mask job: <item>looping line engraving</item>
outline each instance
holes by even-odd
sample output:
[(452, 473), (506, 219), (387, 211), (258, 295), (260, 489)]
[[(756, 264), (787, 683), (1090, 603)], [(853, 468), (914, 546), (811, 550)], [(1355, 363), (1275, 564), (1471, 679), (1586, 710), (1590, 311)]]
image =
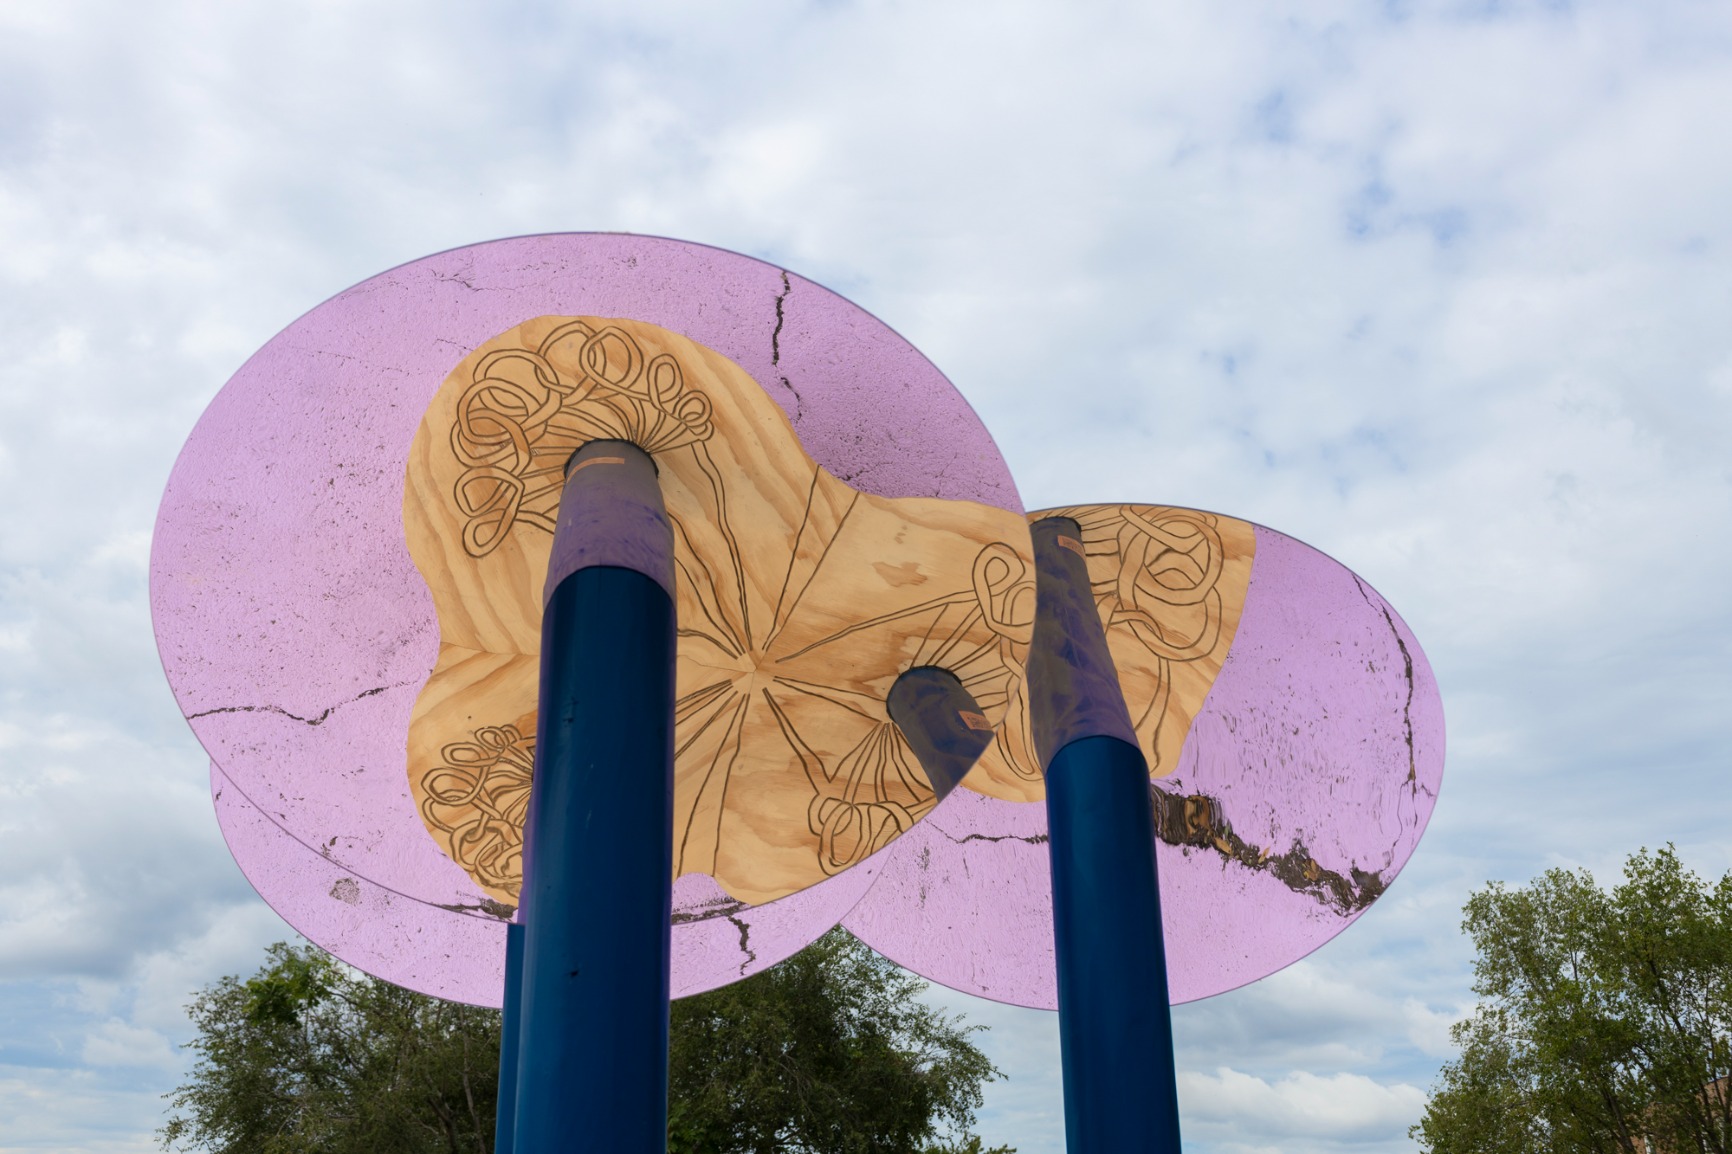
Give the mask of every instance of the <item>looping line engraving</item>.
[[(1140, 510), (1121, 506), (1124, 522), (1116, 536), (1123, 563), (1111, 592), (1117, 600), (1110, 624), (1125, 624), (1150, 651), (1169, 661), (1191, 661), (1212, 652), (1220, 635), (1223, 597), (1218, 587), (1225, 560), (1224, 546), (1210, 515), (1184, 510)], [(1201, 619), (1173, 611), (1191, 606), (1201, 607)]]
[(472, 741), (448, 743), (442, 750), (442, 764), (423, 773), (421, 814), (429, 829), (444, 837), (450, 855), (457, 864), (485, 884), (517, 895), (522, 881), (523, 826), (529, 801), (535, 750), (534, 736), (525, 737), (515, 725), (475, 729)]
[(481, 358), (460, 398), (450, 436), (451, 449), (464, 468), (452, 487), (453, 502), (464, 518), (463, 545), (469, 555), (480, 559), (498, 547), (517, 523), (554, 532), (564, 466), (578, 446), (596, 439), (628, 440), (652, 454), (708, 440), (714, 432), (711, 401), (702, 391), (687, 388), (681, 364), (667, 352), (648, 358), (637, 340), (620, 328), (573, 321), (552, 330), (535, 349), (502, 349)]
[[(1185, 508), (1145, 505), (1087, 505), (1030, 512), (1029, 519), (1064, 518), (1075, 522), (1078, 531), (1058, 534), (1059, 546), (1080, 555), (1140, 746), (1154, 775), (1163, 776), (1177, 766), (1185, 736), (1224, 662), (1243, 607), (1256, 540), (1250, 524)], [(1008, 710), (979, 766), (962, 784), (985, 795), (1020, 801), (1038, 800), (1044, 793), (1043, 770), (1032, 737), (1026, 688), (1018, 679), (1007, 686)], [(1019, 670), (1026, 661), (1035, 590), (1012, 557), (987, 550), (976, 561), (977, 598), (1006, 647), (1007, 663)]]

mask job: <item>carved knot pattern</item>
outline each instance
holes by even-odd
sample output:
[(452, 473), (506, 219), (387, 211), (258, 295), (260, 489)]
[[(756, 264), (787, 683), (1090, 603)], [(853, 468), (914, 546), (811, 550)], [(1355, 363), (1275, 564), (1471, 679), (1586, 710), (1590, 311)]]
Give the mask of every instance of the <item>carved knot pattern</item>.
[[(1038, 782), (1043, 776), (1028, 731), (1028, 710), (1026, 686), (1020, 672), (1027, 662), (1035, 615), (1036, 587), (1031, 568), (1008, 546), (996, 543), (980, 551), (973, 566), (973, 585), (977, 606), (986, 623), (998, 637), (997, 656), (1005, 674), (998, 692), (1009, 707), (1008, 724), (998, 726), (992, 740), (1002, 762), (1017, 778)], [(969, 684), (970, 691), (979, 694), (979, 687)]]
[(1145, 711), (1133, 720), (1143, 738), (1152, 773), (1171, 768), (1163, 764), (1161, 730), (1165, 726), (1174, 686), (1173, 664), (1194, 662), (1213, 655), (1221, 640), (1223, 609), (1220, 581), (1227, 554), (1214, 515), (1187, 509), (1150, 506), (1110, 505), (1055, 511), (1078, 521), (1087, 555), (1116, 557), (1113, 567), (1098, 570), (1091, 565), (1091, 584), (1110, 642), (1131, 640), (1153, 660), (1154, 691)]
[(1036, 586), (1029, 566), (1008, 544), (992, 543), (983, 548), (973, 563), (971, 577), (977, 606), (987, 626), (1000, 637), (1006, 646), (1016, 646), (1012, 668), (1020, 669), (1027, 656), (1026, 649), (1032, 638), (1036, 598)]
[(515, 725), (475, 729), (472, 741), (447, 744), (442, 751), (442, 763), (424, 773), (421, 812), (427, 826), (445, 839), (452, 860), (485, 885), (518, 894), (522, 878), (523, 829), (530, 793), (535, 747), (534, 736), (525, 737)]
[(934, 805), (936, 800), (907, 742), (894, 724), (881, 724), (832, 768), (826, 769), (788, 726), (783, 732), (801, 753), (816, 792), (808, 807), (808, 829), (818, 837), (819, 865), (826, 876), (833, 876), (883, 848), (907, 830)]
[(536, 349), (502, 349), (481, 358), (459, 400), (449, 443), (464, 469), (453, 487), (453, 501), (464, 518), (463, 543), (468, 555), (478, 558), (493, 552), (519, 522), (553, 533), (566, 462), (580, 445), (596, 439), (625, 439), (653, 454), (708, 440), (713, 434), (711, 400), (700, 391), (686, 387), (681, 364), (667, 352), (648, 358), (637, 340), (623, 330), (573, 321), (552, 330)]
[(1123, 563), (1108, 595), (1117, 599), (1108, 625), (1124, 624), (1147, 649), (1169, 661), (1191, 661), (1212, 652), (1221, 634), (1222, 598), (1218, 587), (1225, 560), (1224, 545), (1210, 515), (1189, 510), (1120, 506), (1118, 510), (1123, 519), (1114, 536)]

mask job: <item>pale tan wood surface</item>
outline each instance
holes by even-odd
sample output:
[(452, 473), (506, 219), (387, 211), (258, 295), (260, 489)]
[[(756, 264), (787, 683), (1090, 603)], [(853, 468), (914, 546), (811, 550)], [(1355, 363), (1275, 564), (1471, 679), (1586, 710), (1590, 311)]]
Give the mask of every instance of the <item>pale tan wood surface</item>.
[[(1118, 504), (1075, 506), (1029, 513), (1029, 521), (1060, 515), (1078, 521), (1094, 597), (1140, 744), (1155, 777), (1169, 775), (1176, 766), (1185, 736), (1218, 674), (1239, 625), (1256, 545), (1251, 523), (1215, 514), (1167, 506)], [(961, 784), (987, 796), (1018, 802), (1044, 799), (1044, 781), (1028, 726), (1028, 711), (1019, 680), (994, 740)], [(1012, 655), (1019, 662), (1026, 659), (1026, 639)]]
[(579, 445), (594, 438), (629, 439), (653, 454), (675, 535), (678, 622), (674, 871), (710, 873), (730, 895), (754, 905), (792, 893), (857, 862), (904, 831), (935, 804), (930, 784), (883, 705), (898, 674), (920, 664), (956, 671), (996, 725), (1018, 687), (1034, 597), (1028, 528), (1018, 515), (970, 502), (863, 495), (811, 462), (782, 411), (744, 370), (713, 351), (654, 325), (626, 320), (545, 317), (525, 322), (467, 356), (437, 393), (412, 443), (403, 504), (406, 543), (432, 594), (442, 635), (437, 665), (414, 706), (408, 740), (409, 782), (431, 836), (491, 895), (515, 902), (521, 877), (521, 829), (533, 749), (543, 585), (565, 462)]

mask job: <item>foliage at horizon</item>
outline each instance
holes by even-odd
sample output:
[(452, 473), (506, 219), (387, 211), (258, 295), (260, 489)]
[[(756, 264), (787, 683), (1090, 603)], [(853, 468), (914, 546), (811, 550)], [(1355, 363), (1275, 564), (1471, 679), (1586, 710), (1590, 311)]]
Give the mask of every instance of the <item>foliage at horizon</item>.
[(1732, 908), (1732, 872), (1711, 886), (1683, 866), (1671, 846), (1654, 853), (1643, 850), (1627, 858), (1622, 884), (1602, 891), (1586, 870), (1551, 870), (1524, 888), (1493, 883), (1470, 897), (1463, 926), (1476, 947), (1474, 990), (1481, 1000), (1472, 1016), (1451, 1028), (1461, 1055), (1444, 1066), (1421, 1121), (1409, 1133), (1428, 1154), (1634, 1154), (1693, 1151), (1726, 1154), (1732, 1149)]
[(426, 1151), (487, 1151), (492, 1145), (500, 1025), (498, 1012), (428, 997), (361, 975), (313, 946), (278, 943), (268, 948), (266, 965), (249, 980), (226, 977), (196, 994), (187, 1011), (198, 1032), (189, 1046), (199, 1056), (187, 1082), (168, 1095), (174, 1114), (158, 1134), (164, 1147), (232, 1154), (416, 1154)]
[(841, 929), (835, 929), (794, 957), (750, 979), (672, 1004), (669, 1154), (769, 1154), (782, 1151), (845, 1154), (1015, 1154), (1010, 1146), (982, 1151), (978, 1138), (970, 1134), (985, 1083), (1003, 1076), (968, 1038), (980, 1028), (941, 1014), (916, 999), (927, 983), (890, 962)]
[[(915, 997), (926, 986), (838, 928), (782, 964), (736, 984), (673, 1003), (670, 1019), (670, 1154), (1015, 1154), (1012, 1147), (986, 1148), (971, 1132), (986, 1082), (1002, 1076), (969, 1039), (979, 1028), (934, 1011)], [(198, 1059), (186, 1082), (168, 1095), (172, 1115), (157, 1135), (164, 1148), (227, 1154), (490, 1154), (494, 1132), (500, 1013), (417, 994), (355, 971), (313, 946), (276, 943), (252, 978), (225, 977), (196, 994), (188, 1009)]]

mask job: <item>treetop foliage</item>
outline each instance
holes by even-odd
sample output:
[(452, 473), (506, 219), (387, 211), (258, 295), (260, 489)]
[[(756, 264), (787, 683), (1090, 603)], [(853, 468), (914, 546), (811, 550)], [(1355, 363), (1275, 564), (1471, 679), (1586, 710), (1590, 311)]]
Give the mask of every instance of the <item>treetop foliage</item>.
[[(734, 985), (673, 1003), (671, 1014), (669, 1151), (677, 1154), (1015, 1154), (1009, 1146), (986, 1150), (972, 1130), (985, 1082), (1001, 1076), (970, 1039), (979, 1028), (940, 1013), (916, 998), (925, 985), (839, 929), (776, 967)], [(266, 965), (251, 978), (226, 977), (198, 994), (189, 1007), (197, 1061), (186, 1083), (169, 1095), (172, 1117), (158, 1135), (166, 1148), (237, 1154), (489, 1154), (494, 1133), (500, 1014), (406, 991), (349, 969), (315, 947), (279, 943), (269, 949)]]
[(835, 930), (796, 956), (756, 977), (673, 1004), (670, 1073), (670, 1151), (674, 1154), (721, 1152), (819, 1151), (852, 1154), (900, 1151), (979, 1152), (978, 1140), (967, 1133), (983, 1100), (981, 1085), (1001, 1075), (969, 1039), (977, 1029), (934, 1010), (916, 998), (926, 984), (875, 953), (844, 931)]
[(1451, 1029), (1462, 1054), (1444, 1067), (1424, 1115), (1411, 1133), (1430, 1154), (1617, 1154), (1732, 1150), (1732, 900), (1732, 872), (1712, 886), (1684, 867), (1670, 846), (1655, 853), (1643, 850), (1627, 859), (1622, 884), (1602, 891), (1586, 870), (1551, 870), (1524, 888), (1493, 883), (1470, 897), (1463, 926), (1476, 947), (1474, 990), (1481, 1000), (1471, 1017)]
[(197, 995), (188, 1010), (198, 1034), (189, 1047), (199, 1056), (189, 1080), (169, 1096), (174, 1114), (159, 1135), (165, 1147), (229, 1154), (414, 1154), (435, 1151), (489, 1151), (492, 1143), (499, 1039), (499, 1013), (419, 995), (349, 970), (315, 947), (270, 946), (266, 967), (249, 980), (226, 977)]

